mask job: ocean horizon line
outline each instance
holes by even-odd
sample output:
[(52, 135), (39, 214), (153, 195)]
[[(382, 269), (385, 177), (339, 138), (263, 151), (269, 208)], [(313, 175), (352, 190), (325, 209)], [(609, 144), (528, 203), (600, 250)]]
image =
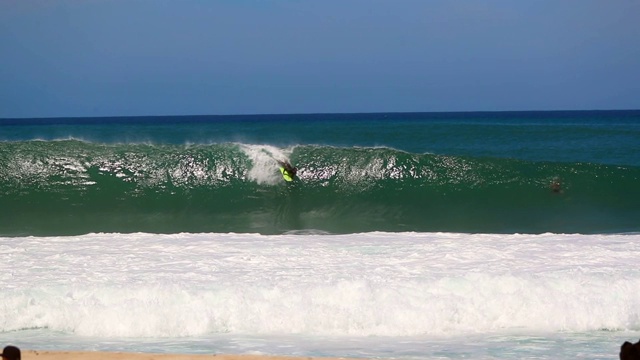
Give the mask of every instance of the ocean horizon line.
[(173, 118), (180, 117), (187, 118), (210, 117), (228, 118), (241, 117), (262, 117), (285, 116), (330, 116), (375, 115), (432, 115), (436, 116), (443, 115), (452, 116), (485, 114), (489, 115), (512, 114), (556, 114), (599, 113), (640, 113), (640, 109), (566, 109), (562, 110), (483, 110), (439, 111), (391, 111), (337, 112), (316, 112), (250, 113), (226, 114), (187, 114), (137, 115), (95, 115), (47, 116), (23, 117), (0, 117), (0, 125), (3, 121), (24, 120), (45, 120), (68, 119), (105, 119), (128, 118)]

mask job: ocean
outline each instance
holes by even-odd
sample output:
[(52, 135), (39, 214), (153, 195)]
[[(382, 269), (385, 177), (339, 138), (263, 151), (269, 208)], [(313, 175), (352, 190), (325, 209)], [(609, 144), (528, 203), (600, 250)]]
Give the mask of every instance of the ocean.
[[(0, 119), (0, 342), (33, 349), (252, 354), (419, 359), (616, 359), (621, 343), (640, 339), (640, 111), (564, 111), (558, 112), (401, 113), (19, 119)], [(298, 168), (296, 181), (284, 182), (276, 161), (285, 159)]]

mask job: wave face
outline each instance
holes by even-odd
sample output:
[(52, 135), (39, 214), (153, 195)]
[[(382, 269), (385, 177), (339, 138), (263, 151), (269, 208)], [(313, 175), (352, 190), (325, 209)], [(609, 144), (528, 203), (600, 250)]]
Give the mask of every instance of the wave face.
[[(595, 233), (640, 231), (640, 167), (574, 162), (554, 162), (490, 157), (452, 156), (406, 152), (387, 147), (352, 147), (301, 145), (285, 148), (229, 142), (203, 145), (151, 144), (110, 144), (71, 140), (52, 141), (12, 141), (0, 143), (0, 235), (70, 235), (94, 232), (140, 232), (163, 233), (196, 232), (250, 232), (276, 234), (294, 231), (340, 233), (379, 231), (522, 233)], [(287, 158), (299, 168), (299, 180), (285, 185), (274, 160)]]

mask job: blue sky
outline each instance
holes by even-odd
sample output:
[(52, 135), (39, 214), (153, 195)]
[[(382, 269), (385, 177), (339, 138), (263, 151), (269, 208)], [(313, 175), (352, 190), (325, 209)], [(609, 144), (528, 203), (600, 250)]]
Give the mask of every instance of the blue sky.
[(0, 117), (41, 117), (220, 114), (452, 111), (639, 109), (640, 101), (640, 0), (512, 0), (508, 1), (490, 0), (387, 0), (281, 0), (144, 0), (0, 0)]

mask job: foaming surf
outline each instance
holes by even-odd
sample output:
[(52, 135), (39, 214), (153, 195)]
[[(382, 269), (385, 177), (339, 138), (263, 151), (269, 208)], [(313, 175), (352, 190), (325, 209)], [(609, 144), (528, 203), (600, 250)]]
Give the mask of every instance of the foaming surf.
[(281, 177), (278, 173), (274, 172), (274, 168), (277, 167), (277, 161), (288, 161), (293, 149), (283, 149), (273, 146), (263, 145), (237, 144), (243, 152), (250, 160), (252, 165), (248, 171), (248, 178), (260, 184), (266, 184), (273, 185), (281, 183)]
[(472, 358), (484, 358), (487, 349), (502, 350), (499, 358), (514, 359), (527, 356), (569, 359), (585, 344), (591, 342), (589, 359), (613, 351), (617, 340), (640, 333), (639, 313), (640, 272), (635, 264), (640, 252), (639, 235), (520, 234), (408, 233), (373, 232), (347, 235), (327, 235), (323, 233), (291, 233), (284, 235), (189, 233), (161, 235), (144, 233), (124, 234), (104, 233), (79, 236), (0, 238), (0, 248), (8, 261), (0, 262), (0, 272), (6, 285), (0, 296), (5, 311), (0, 313), (0, 337), (44, 349), (53, 338), (55, 344), (92, 342), (96, 348), (111, 350), (125, 344), (135, 351), (151, 351), (165, 345), (189, 353), (209, 352), (264, 353), (318, 356), (396, 357), (400, 355), (427, 359), (446, 349), (451, 357), (464, 347)]

